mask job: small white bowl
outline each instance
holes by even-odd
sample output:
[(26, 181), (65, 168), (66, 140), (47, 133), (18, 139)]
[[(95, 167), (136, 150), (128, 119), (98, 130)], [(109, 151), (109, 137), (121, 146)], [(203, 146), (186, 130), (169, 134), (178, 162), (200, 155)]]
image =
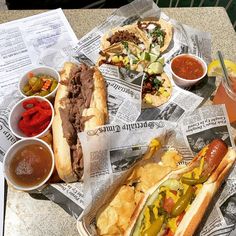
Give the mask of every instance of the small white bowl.
[[(17, 103), (15, 105), (12, 109), (10, 113), (8, 123), (9, 123), (9, 127), (11, 131), (16, 137), (21, 139), (34, 138), (38, 138), (43, 137), (48, 133), (53, 121), (54, 115), (54, 109), (52, 105), (46, 98), (37, 96), (30, 96), (32, 97), (27, 97), (21, 100)], [(18, 124), (22, 114), (25, 110), (23, 107), (23, 102), (31, 99), (34, 98), (40, 101), (44, 101), (48, 103), (49, 104), (52, 111), (52, 116), (49, 124), (45, 130), (37, 135), (30, 137), (27, 136), (19, 129)]]
[[(195, 55), (191, 54), (180, 54), (172, 59), (170, 64), (171, 74), (172, 72), (172, 77), (174, 81), (178, 86), (183, 87), (188, 87), (192, 86), (201, 80), (206, 76), (207, 72), (207, 65), (203, 59)], [(185, 79), (180, 77), (173, 72), (172, 67), (172, 63), (176, 58), (186, 56), (191, 57), (197, 60), (201, 64), (204, 71), (203, 75), (200, 77), (196, 79), (192, 80)]]
[(24, 97), (30, 97), (23, 93), (23, 89), (24, 87), (27, 83), (29, 79), (28, 76), (29, 73), (33, 73), (34, 75), (43, 74), (51, 76), (57, 80), (58, 81), (58, 85), (57, 86), (52, 92), (45, 96), (42, 96), (50, 100), (51, 99), (54, 97), (55, 97), (56, 92), (58, 88), (60, 80), (60, 75), (54, 68), (46, 66), (39, 66), (41, 67), (37, 67), (28, 71), (23, 75), (19, 81), (18, 86), (18, 90), (19, 88), (20, 94)]
[[(18, 141), (11, 146), (6, 153), (3, 160), (3, 172), (5, 177), (9, 184), (17, 190), (24, 191), (30, 191), (42, 188), (44, 184), (48, 181), (52, 174), (54, 170), (54, 155), (52, 150), (48, 144), (44, 141), (39, 139), (32, 138), (30, 139), (26, 139)], [(40, 183), (34, 186), (27, 187), (23, 186), (20, 185), (15, 182), (11, 176), (10, 173), (9, 166), (10, 168), (10, 163), (12, 159), (18, 150), (26, 146), (30, 145), (33, 144), (39, 144), (43, 146), (50, 152), (52, 160), (52, 165), (49, 173), (47, 177)]]

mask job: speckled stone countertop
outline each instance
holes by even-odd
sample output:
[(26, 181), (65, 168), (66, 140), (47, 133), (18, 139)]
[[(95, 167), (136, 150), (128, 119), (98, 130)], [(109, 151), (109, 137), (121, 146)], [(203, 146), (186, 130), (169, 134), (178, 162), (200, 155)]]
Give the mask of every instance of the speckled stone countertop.
[[(26, 193), (17, 192), (11, 189), (8, 190), (6, 213), (5, 228), (5, 236), (39, 236), (43, 235), (50, 236), (70, 235), (68, 236), (78, 235), (76, 228), (76, 220), (69, 215), (57, 205), (49, 201), (41, 200), (36, 200), (32, 198)], [(212, 57), (216, 58), (216, 51), (221, 50), (224, 54), (225, 58), (236, 61), (236, 35), (224, 8), (216, 7), (218, 8), (173, 8), (163, 9), (164, 12), (171, 17), (185, 24), (187, 24), (200, 30), (210, 32), (212, 37)], [(77, 36), (79, 38), (106, 19), (106, 17), (113, 11), (109, 9), (92, 9), (90, 10), (63, 10), (66, 16)], [(31, 10), (29, 11), (0, 11), (0, 23), (2, 23), (21, 18), (43, 12), (38, 10)]]

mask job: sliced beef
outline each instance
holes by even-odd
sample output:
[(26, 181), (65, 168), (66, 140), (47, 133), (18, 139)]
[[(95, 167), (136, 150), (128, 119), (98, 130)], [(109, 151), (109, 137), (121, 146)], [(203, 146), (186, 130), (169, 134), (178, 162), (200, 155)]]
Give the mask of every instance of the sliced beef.
[(154, 75), (149, 75), (147, 73), (143, 82), (142, 91), (142, 98), (144, 98), (146, 94), (152, 94), (152, 95), (156, 94), (159, 89), (162, 85), (163, 83), (163, 79), (162, 81), (161, 77)]
[(132, 42), (136, 44), (140, 44), (142, 43), (137, 36), (133, 33), (126, 30), (122, 31), (119, 31), (114, 33), (111, 37), (106, 40), (109, 41), (111, 45), (117, 43), (124, 41)]
[(94, 87), (94, 82), (93, 77), (94, 73), (94, 69), (90, 68), (87, 65), (83, 64), (79, 67), (73, 67), (69, 76), (69, 80), (61, 82), (68, 86), (68, 98), (63, 98), (61, 101), (66, 107), (59, 110), (61, 115), (63, 130), (63, 134), (71, 148), (72, 165), (73, 171), (77, 174), (79, 178), (81, 177), (83, 168), (82, 155), (82, 150), (77, 135), (78, 132), (82, 132), (84, 129), (84, 123), (93, 116), (85, 117), (82, 116), (83, 111), (85, 108), (89, 108), (91, 100)]
[(78, 177), (79, 178), (81, 178), (83, 174), (83, 161), (82, 156), (83, 158), (82, 148), (81, 148), (79, 140), (78, 139), (78, 143), (77, 145), (73, 145), (71, 148), (72, 152), (72, 160), (73, 160), (72, 164), (72, 168), (74, 172)]
[(124, 67), (125, 66), (123, 61), (115, 62), (106, 60), (102, 60), (100, 61), (99, 62), (99, 66), (101, 66), (103, 64), (107, 64), (114, 65), (118, 67)]
[(63, 134), (67, 141), (70, 146), (75, 144), (77, 142), (77, 138), (76, 131), (74, 128), (74, 127), (71, 122), (70, 122), (68, 118), (69, 116), (69, 107), (64, 108), (66, 109), (61, 109), (60, 107), (60, 113), (62, 121), (63, 132), (64, 132)]

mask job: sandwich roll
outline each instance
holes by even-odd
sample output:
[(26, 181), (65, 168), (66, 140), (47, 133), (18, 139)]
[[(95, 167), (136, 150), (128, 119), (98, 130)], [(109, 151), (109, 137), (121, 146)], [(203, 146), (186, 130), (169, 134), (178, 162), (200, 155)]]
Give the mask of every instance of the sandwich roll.
[(76, 133), (86, 130), (92, 129), (105, 124), (107, 119), (106, 87), (103, 77), (100, 72), (96, 67), (91, 67), (91, 68), (84, 64), (78, 65), (70, 62), (66, 62), (61, 73), (61, 81), (56, 96), (54, 105), (55, 113), (55, 117), (52, 125), (53, 135), (53, 145), (56, 167), (59, 177), (66, 182), (73, 182), (79, 180), (83, 174), (83, 166), (82, 151), (80, 143)]

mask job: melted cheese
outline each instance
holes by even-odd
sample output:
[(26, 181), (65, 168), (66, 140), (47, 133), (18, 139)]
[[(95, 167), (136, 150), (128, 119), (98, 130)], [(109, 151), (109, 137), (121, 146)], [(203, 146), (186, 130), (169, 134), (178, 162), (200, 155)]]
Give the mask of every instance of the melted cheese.
[(208, 146), (206, 146), (199, 152), (198, 156), (203, 158), (203, 156), (204, 158), (208, 149)]
[(197, 195), (201, 189), (203, 185), (202, 184), (198, 184), (194, 186), (197, 188), (197, 189), (195, 193)]
[(150, 212), (148, 206), (145, 210), (144, 215), (144, 224), (142, 224), (143, 228), (142, 226), (141, 230), (143, 232), (151, 226), (150, 219)]
[[(151, 225), (151, 222), (150, 209), (147, 205), (145, 208), (144, 214), (143, 223), (141, 227), (141, 230), (139, 231), (143, 232), (148, 229)], [(160, 206), (160, 202), (162, 198), (163, 197), (159, 194), (157, 198), (153, 203), (152, 206), (153, 206), (152, 210), (153, 214), (156, 220), (157, 219), (159, 218), (158, 213), (158, 209)]]
[(204, 162), (204, 158), (202, 158), (200, 163), (199, 172), (199, 176), (200, 176), (203, 170)]
[(192, 170), (192, 171), (189, 172), (184, 174), (183, 176), (187, 178), (190, 178), (199, 179), (203, 170), (204, 162), (204, 158), (201, 158), (200, 163), (200, 165)]
[(179, 196), (174, 194), (168, 189), (166, 189), (166, 197), (168, 198), (172, 198), (175, 203), (176, 203), (179, 197), (177, 197)]
[(152, 139), (149, 145), (150, 148), (154, 148), (157, 149), (161, 147), (161, 143), (160, 142), (158, 139)]
[(174, 217), (176, 218), (170, 218), (167, 223), (167, 227), (171, 229), (172, 232), (175, 232), (177, 229), (177, 218), (179, 217)]
[(204, 160), (204, 158), (202, 158), (200, 162), (200, 166), (199, 167), (194, 169), (195, 177), (197, 179), (199, 179), (201, 174), (203, 170)]

